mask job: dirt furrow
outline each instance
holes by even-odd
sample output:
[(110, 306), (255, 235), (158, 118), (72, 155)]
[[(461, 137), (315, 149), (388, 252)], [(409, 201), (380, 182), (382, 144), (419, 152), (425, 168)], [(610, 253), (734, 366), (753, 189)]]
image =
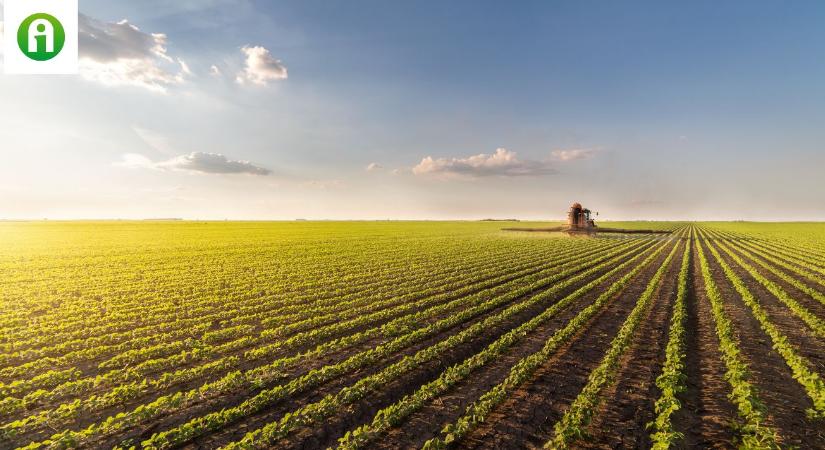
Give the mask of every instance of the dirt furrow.
[[(325, 421), (323, 427), (301, 430), (293, 437), (278, 444), (278, 448), (297, 447), (317, 448), (317, 442), (335, 439), (351, 428), (370, 419), (377, 410), (397, 400), (421, 385), (436, 377), (445, 368), (460, 361), (478, 351), (502, 334), (529, 319), (554, 302), (600, 275), (595, 274), (545, 301), (519, 314), (500, 327), (455, 348), (450, 352), (445, 353), (441, 359), (422, 366), (418, 369), (395, 382), (395, 386), (384, 389), (369, 398), (369, 403), (354, 404), (339, 417)], [(366, 369), (345, 375), (309, 392), (298, 394), (238, 423), (196, 440), (192, 446), (213, 447), (239, 439), (247, 432), (278, 419), (288, 412), (320, 400), (324, 397), (354, 383), (364, 377), (377, 372), (402, 358), (445, 339), (515, 303), (511, 302), (482, 316), (440, 333)], [(530, 296), (526, 296), (516, 301), (522, 301)]]
[(629, 268), (610, 277), (556, 316), (540, 326), (536, 330), (498, 359), (477, 370), (444, 395), (436, 399), (408, 418), (399, 427), (392, 430), (384, 437), (372, 445), (376, 448), (420, 447), (427, 440), (438, 434), (443, 426), (454, 421), (463, 414), (467, 406), (496, 384), (502, 381), (507, 375), (511, 367), (524, 357), (541, 349), (547, 339), (566, 324), (587, 305), (591, 304), (601, 293), (633, 268)]
[[(724, 299), (726, 312), (738, 332), (740, 347), (743, 356), (750, 366), (751, 380), (758, 392), (760, 399), (766, 404), (768, 415), (768, 425), (778, 430), (781, 445), (815, 449), (825, 448), (825, 428), (806, 417), (805, 410), (813, 405), (800, 384), (792, 378), (792, 374), (785, 362), (777, 352), (773, 350), (771, 340), (761, 329), (758, 323), (724, 274), (718, 262), (713, 258), (709, 258), (710, 269)], [(702, 244), (707, 248), (707, 242)]]
[[(769, 316), (771, 322), (778, 326), (798, 352), (812, 364), (811, 368), (822, 376), (825, 376), (825, 340), (818, 337), (786, 306), (779, 301), (776, 297), (726, 254), (720, 251), (720, 255), (733, 270), (746, 284), (749, 290)], [(781, 286), (796, 300), (807, 308), (810, 303), (803, 303), (802, 298), (807, 296), (786, 283)], [(768, 271), (749, 262), (753, 266), (764, 276), (779, 284), (782, 281)], [(742, 254), (738, 255), (747, 261)]]
[[(812, 313), (825, 321), (825, 306), (817, 300), (794, 285), (782, 279), (778, 276), (760, 265), (752, 259), (752, 256), (758, 259), (762, 262), (790, 276), (807, 287), (818, 292), (823, 292), (823, 287), (789, 270), (764, 259), (747, 248), (743, 249), (751, 255), (751, 256), (744, 255), (736, 243), (725, 239), (721, 241), (737, 255), (758, 271), (763, 276), (779, 286), (798, 302)], [(772, 295), (760, 284), (760, 288), (770, 295)], [(754, 278), (753, 284), (759, 284)], [(753, 278), (749, 276), (746, 278)]]
[[(180, 419), (184, 416), (187, 420), (208, 411), (234, 405), (257, 393), (260, 389), (246, 390), (223, 395), (205, 402), (200, 403), (182, 412), (163, 417), (156, 420), (148, 421), (140, 427), (106, 438), (97, 444), (107, 446), (117, 444), (126, 439), (143, 439), (158, 431), (180, 423)], [(284, 369), (283, 377), (277, 380), (276, 384), (301, 375), (314, 368), (319, 368), (331, 363), (337, 362), (360, 351), (377, 346), (389, 339), (385, 337), (377, 337), (353, 347), (325, 355), (321, 358), (310, 360), (299, 366)], [(168, 393), (153, 392), (151, 395), (133, 399), (116, 407), (103, 410), (93, 416), (86, 416), (81, 420), (77, 422), (76, 426), (85, 426), (121, 411), (149, 402), (159, 395)], [(52, 432), (45, 430), (17, 437), (17, 442), (23, 443), (45, 438)], [(199, 379), (194, 381), (181, 384), (174, 388), (174, 392), (196, 388), (207, 380)], [(244, 361), (238, 369), (245, 370), (266, 363), (263, 361)], [(283, 352), (274, 357), (290, 355), (313, 347), (318, 343), (299, 347), (287, 353)], [(352, 331), (357, 332), (367, 328), (365, 324)], [(428, 322), (433, 322), (444, 317), (443, 315)], [(485, 289), (495, 289), (499, 285)]]
[(590, 373), (600, 362), (611, 341), (650, 280), (668, 254), (666, 250), (636, 276), (625, 290), (604, 309), (597, 314), (582, 331), (534, 374), (532, 380), (517, 390), (492, 413), (488, 420), (463, 440), (460, 447), (495, 449), (510, 448), (539, 447), (552, 437), (554, 424), (561, 418), (567, 408), (584, 386)]
[(684, 439), (678, 443), (683, 448), (732, 448), (735, 437), (733, 426), (736, 415), (735, 407), (727, 400), (730, 385), (724, 380), (725, 367), (719, 351), (719, 344), (710, 310), (710, 305), (700, 271), (698, 257), (694, 243), (691, 259), (688, 296), (686, 300), (687, 310), (685, 350), (685, 382), (686, 390), (680, 397), (682, 405), (672, 418), (675, 428), (684, 435)]
[(684, 250), (679, 250), (665, 273), (653, 304), (634, 338), (632, 346), (622, 359), (621, 368), (617, 376), (617, 382), (603, 393), (605, 400), (586, 432), (589, 438), (580, 444), (586, 448), (612, 449), (617, 448), (647, 448), (651, 445), (647, 424), (655, 418), (655, 402), (660, 394), (655, 382), (664, 363), (671, 315), (678, 288), (678, 278)]

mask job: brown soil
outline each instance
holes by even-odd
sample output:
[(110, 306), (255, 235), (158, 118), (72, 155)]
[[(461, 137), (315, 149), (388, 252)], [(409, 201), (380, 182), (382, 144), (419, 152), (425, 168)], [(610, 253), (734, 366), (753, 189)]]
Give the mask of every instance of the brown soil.
[[(769, 291), (734, 261), (726, 255), (722, 254), (725, 261), (746, 284), (748, 288), (768, 315), (771, 322), (775, 324), (795, 348), (799, 354), (807, 359), (812, 364), (811, 368), (822, 376), (825, 376), (825, 341), (814, 334), (803, 321)], [(780, 285), (791, 297), (814, 313), (818, 313), (819, 317), (825, 318), (825, 307), (791, 285), (783, 281), (768, 271), (758, 267), (763, 276)], [(753, 266), (757, 265), (740, 255), (746, 261)]]
[(687, 299), (686, 344), (685, 357), (686, 391), (679, 396), (682, 406), (671, 418), (676, 430), (684, 435), (684, 439), (679, 442), (680, 448), (732, 448), (735, 437), (733, 426), (737, 417), (735, 408), (726, 398), (730, 391), (729, 384), (724, 380), (725, 367), (719, 351), (719, 344), (702, 276), (694, 241), (691, 257), (689, 291)]
[[(753, 267), (762, 275), (778, 285), (800, 304), (817, 316), (825, 320), (825, 305), (787, 281), (783, 280), (748, 257), (741, 253), (739, 243), (726, 240), (725, 243), (735, 254), (744, 260)], [(769, 261), (754, 253), (751, 248), (741, 247), (762, 262), (794, 278), (803, 285), (818, 292), (825, 293), (825, 287), (794, 273), (788, 269), (777, 265)], [(736, 263), (732, 264), (727, 255), (723, 255), (731, 266), (738, 266)], [(760, 283), (761, 288), (768, 292), (766, 288), (762, 287)], [(753, 283), (759, 283), (754, 278)], [(747, 278), (753, 278), (749, 274)]]
[[(652, 264), (644, 268), (624, 290), (614, 296), (588, 324), (535, 373), (533, 377), (498, 406), (489, 418), (456, 446), (462, 448), (537, 448), (553, 436), (554, 426), (584, 386), (592, 370), (600, 363), (608, 346), (667, 253), (667, 248)], [(660, 394), (654, 383), (663, 365), (682, 250), (676, 252), (653, 302), (621, 362), (616, 381), (601, 394), (602, 401), (577, 448), (646, 448), (650, 446), (648, 423), (654, 419), (654, 403)], [(728, 398), (731, 388), (727, 380), (709, 302), (694, 248), (691, 256), (685, 342), (686, 391), (678, 396), (683, 406), (671, 417), (677, 430), (684, 434), (677, 448), (734, 448), (738, 445), (737, 411)], [(725, 310), (735, 329), (743, 358), (750, 367), (750, 378), (767, 410), (767, 425), (777, 430), (782, 447), (825, 449), (825, 428), (822, 421), (809, 420), (804, 412), (813, 404), (761, 327), (703, 243), (713, 276), (725, 302)], [(519, 341), (500, 357), (478, 369), (371, 444), (369, 448), (386, 449), (418, 447), (463, 414), (467, 406), (503, 379), (520, 359), (539, 350), (544, 342), (630, 268), (624, 270), (583, 296)], [(348, 431), (371, 421), (376, 412), (438, 377), (447, 368), (474, 355), (503, 334), (520, 325), (598, 275), (594, 275), (535, 306), (406, 373), (362, 399), (318, 423), (300, 428), (272, 447), (297, 449), (335, 447), (337, 440)], [(259, 412), (190, 442), (186, 448), (214, 448), (240, 438), (247, 433), (351, 385), (405, 357), (456, 334), (547, 287), (500, 306), (399, 351), (370, 366), (340, 376), (307, 391), (297, 392)], [(817, 337), (786, 306), (720, 249), (723, 259), (743, 281), (776, 326), (819, 375), (825, 377), (825, 341)], [(110, 447), (130, 439), (135, 444), (161, 430), (168, 429), (210, 412), (237, 405), (258, 393), (261, 389), (242, 389), (195, 404), (178, 412), (92, 443), (96, 447)], [(391, 337), (382, 336), (284, 369), (283, 377), (268, 384), (266, 389), (385, 342)], [(817, 316), (825, 318), (825, 306), (740, 253), (743, 239), (724, 237), (720, 240)], [(155, 392), (83, 418), (70, 427), (76, 429), (119, 411), (129, 410), (160, 395)], [(54, 431), (44, 429), (0, 441), (0, 449), (47, 437)], [(173, 387), (170, 392), (198, 387), (206, 378)], [(276, 358), (314, 347), (318, 342), (279, 353)], [(804, 284), (823, 293), (825, 287), (799, 277)], [(267, 361), (243, 361), (243, 368), (251, 368)], [(446, 314), (424, 321), (419, 327), (443, 318)], [(789, 269), (777, 268), (794, 277)], [(636, 255), (636, 249), (622, 258)]]
[[(217, 372), (207, 377), (201, 378), (194, 382), (174, 384), (164, 391), (152, 390), (119, 406), (101, 411), (93, 417), (85, 417), (83, 421), (74, 425), (85, 426), (106, 417), (128, 409), (129, 407), (153, 401), (159, 396), (165, 394), (169, 391), (184, 391), (198, 386), (207, 382), (217, 380), (231, 371), (238, 370), (247, 370), (281, 357), (302, 352), (313, 348), (319, 344), (346, 335), (351, 335), (362, 331), (391, 321), (404, 314), (396, 314), (389, 317), (343, 331), (317, 342), (311, 342), (303, 345), (280, 351), (272, 355), (265, 360), (245, 361), (240, 365), (227, 370)], [(44, 403), (30, 408), (22, 413), (17, 413), (9, 416), (7, 421), (15, 420), (47, 409), (56, 407), (65, 402), (64, 398), (57, 401)], [(484, 288), (480, 287), (471, 291), (468, 295), (491, 289), (512, 280), (529, 276), (547, 268), (547, 264), (542, 264), (517, 275), (507, 278), (493, 286)], [(94, 375), (100, 372), (96, 361), (89, 361), (76, 366), (83, 372), (84, 376)], [(223, 355), (221, 357), (241, 356), (253, 346), (245, 345)], [(194, 361), (174, 366), (178, 370), (199, 366), (209, 361)], [(106, 393), (111, 390), (113, 386), (105, 386), (87, 391), (86, 396)], [(399, 306), (399, 302), (379, 308), (368, 311), (372, 313)], [(308, 330), (303, 329), (283, 334), (279, 339), (283, 339)], [(474, 283), (479, 285), (498, 276), (490, 276)], [(454, 300), (455, 296), (448, 299), (434, 304), (432, 306)], [(450, 291), (441, 288), (435, 295)], [(335, 322), (333, 318), (320, 326)], [(430, 296), (422, 296), (419, 300)], [(256, 333), (262, 331), (258, 329)]]
[[(801, 385), (792, 378), (792, 373), (780, 355), (772, 349), (771, 340), (761, 329), (758, 323), (725, 276), (718, 263), (708, 253), (711, 271), (725, 301), (725, 310), (738, 333), (739, 347), (750, 368), (751, 374), (751, 381), (756, 388), (760, 399), (764, 402), (768, 412), (766, 425), (773, 427), (778, 431), (780, 441), (783, 446), (817, 449), (825, 448), (825, 430), (820, 423), (807, 419), (805, 410), (813, 405)], [(749, 283), (748, 288), (753, 292), (755, 283)]]
[[(472, 320), (438, 334), (420, 343), (414, 345), (368, 368), (335, 379), (309, 392), (298, 393), (280, 402), (261, 412), (245, 418), (242, 422), (230, 425), (215, 433), (195, 440), (191, 447), (215, 447), (240, 438), (247, 432), (278, 419), (288, 412), (299, 408), (307, 404), (321, 400), (325, 395), (336, 392), (342, 388), (352, 384), (363, 377), (376, 372), (406, 356), (442, 340), (479, 321), (506, 308), (511, 302)], [(499, 329), (487, 333), (446, 353), (440, 360), (425, 366), (409, 375), (404, 385), (410, 390), (434, 378), (446, 367), (462, 360), (485, 346), (504, 332), (535, 315), (555, 300), (549, 300), (541, 305), (529, 309), (508, 322)], [(222, 398), (206, 404), (199, 405), (183, 413), (161, 419), (150, 428), (145, 428), (138, 433), (130, 433), (129, 438), (145, 439), (154, 432), (177, 425), (206, 412), (238, 404), (251, 395), (250, 393), (240, 393), (230, 399)], [(352, 423), (342, 424), (340, 429), (326, 422), (323, 428), (330, 435), (342, 434), (356, 424), (355, 419), (365, 421), (373, 416), (374, 411), (361, 417), (353, 414), (345, 415)], [(391, 389), (387, 389), (370, 398), (374, 399), (381, 395), (389, 395), (392, 402), (405, 393)], [(331, 355), (316, 363), (317, 367), (343, 359), (335, 355)], [(556, 297), (560, 298), (576, 288), (572, 287)], [(361, 349), (373, 347), (376, 343), (371, 343)], [(300, 438), (294, 438), (289, 442), (298, 442)], [(301, 374), (290, 374), (289, 379)], [(302, 367), (302, 372), (307, 371), (309, 367)], [(125, 437), (118, 435), (118, 441)], [(105, 443), (109, 445), (115, 441)], [(586, 280), (579, 284), (585, 284)]]
[(666, 256), (666, 249), (655, 261), (642, 270), (616, 298), (602, 310), (564, 347), (536, 371), (532, 379), (513, 393), (489, 415), (488, 420), (467, 436), (461, 444), (462, 448), (507, 448), (540, 447), (553, 436), (553, 426), (562, 416), (567, 408), (584, 386), (590, 373), (600, 362), (611, 341), (647, 284)]
[(406, 419), (401, 426), (392, 430), (372, 445), (376, 448), (420, 447), (425, 441), (437, 435), (443, 426), (456, 420), (465, 410), (469, 404), (507, 376), (511, 367), (524, 357), (541, 349), (547, 339), (566, 324), (587, 305), (591, 303), (605, 290), (630, 269), (628, 268), (602, 283), (560, 313), (543, 324), (497, 359), (478, 369), (444, 395), (439, 397)]
[[(108, 445), (114, 445), (125, 439), (131, 439), (138, 435), (143, 440), (155, 432), (166, 428), (164, 424), (173, 423), (181, 416), (189, 418), (195, 417), (199, 414), (190, 411), (209, 411), (213, 408), (221, 408), (239, 403), (261, 390), (257, 389), (224, 395), (197, 405), (183, 413), (162, 418), (157, 421), (148, 422), (143, 428), (131, 430), (127, 433), (109, 438), (105, 441)], [(127, 411), (139, 405), (151, 402), (160, 395), (172, 392), (180, 392), (196, 388), (206, 382), (219, 378), (227, 372), (223, 371), (210, 377), (179, 384), (164, 392), (155, 391), (138, 397), (115, 407), (104, 409), (93, 415), (86, 415), (71, 425), (71, 429), (79, 429), (122, 411)], [(356, 346), (326, 355), (320, 359), (308, 361), (298, 367), (284, 368), (284, 376), (278, 382), (299, 376), (315, 368), (340, 361), (360, 351), (377, 346), (389, 339), (384, 337), (372, 339)], [(323, 342), (333, 339), (335, 335), (319, 342), (311, 343), (280, 352), (263, 361), (244, 360), (235, 370), (247, 370), (281, 357), (296, 354), (310, 349)], [(53, 433), (49, 428), (18, 435), (14, 441), (22, 443), (44, 439)], [(353, 334), (391, 320), (387, 319), (380, 322), (365, 324), (351, 330), (347, 334)], [(231, 354), (237, 356), (241, 356), (246, 349), (239, 349)], [(444, 317), (443, 315), (431, 320), (435, 321)], [(535, 271), (542, 270), (544, 266), (535, 269)], [(266, 387), (270, 387), (277, 383), (271, 383)], [(531, 270), (527, 274), (535, 272)]]
[(647, 448), (651, 445), (647, 424), (655, 419), (655, 402), (660, 394), (655, 382), (665, 361), (665, 349), (667, 345), (671, 314), (678, 289), (678, 277), (684, 250), (678, 250), (663, 277), (660, 288), (648, 313), (636, 333), (631, 347), (622, 358), (621, 368), (617, 376), (617, 382), (604, 392), (602, 406), (586, 431), (589, 437), (582, 447), (607, 449), (620, 448)]

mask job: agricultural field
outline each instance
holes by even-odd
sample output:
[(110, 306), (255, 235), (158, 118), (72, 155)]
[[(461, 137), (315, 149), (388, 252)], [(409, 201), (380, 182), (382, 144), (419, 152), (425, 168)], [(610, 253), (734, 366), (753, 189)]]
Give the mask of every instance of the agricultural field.
[(666, 230), (672, 234), (606, 234), (594, 236), (500, 231), (506, 222), (52, 222), (0, 222), (0, 448), (338, 448), (342, 449), (447, 448), (825, 448), (825, 224), (610, 222), (609, 227)]

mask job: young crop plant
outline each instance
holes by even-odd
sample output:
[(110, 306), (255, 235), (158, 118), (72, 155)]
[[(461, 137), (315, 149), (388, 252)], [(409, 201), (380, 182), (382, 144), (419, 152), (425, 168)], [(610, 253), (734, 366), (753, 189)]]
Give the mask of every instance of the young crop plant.
[[(185, 448), (189, 447), (274, 448), (282, 446), (351, 449), (485, 446), (542, 445), (558, 427), (572, 431), (560, 446), (620, 447), (629, 437), (659, 450), (686, 446), (759, 448), (792, 447), (825, 448), (818, 426), (825, 420), (822, 328), (825, 299), (825, 224), (606, 222), (601, 229), (668, 230), (672, 233), (578, 234), (503, 231), (509, 224), (486, 222), (65, 222), (0, 223), (0, 448)], [(586, 370), (563, 371), (554, 364), (576, 364), (575, 349), (596, 341), (600, 353), (587, 353)], [(624, 383), (646, 389), (621, 398), (622, 408), (607, 407), (608, 395)], [(656, 352), (657, 366), (623, 365), (640, 350)], [(638, 347), (652, 318), (658, 319), (655, 348)], [(557, 423), (540, 419), (550, 404)], [(652, 298), (642, 298), (664, 269)], [(552, 389), (554, 382), (586, 389)], [(593, 335), (604, 329), (614, 330), (612, 335)]]
[(825, 295), (803, 283), (798, 278), (791, 276), (786, 273), (767, 263), (750, 252), (746, 248), (768, 261), (781, 266), (793, 272), (798, 276), (800, 275), (811, 280), (825, 285), (825, 281), (818, 277), (812, 276), (802, 269), (785, 264), (772, 257), (750, 247), (746, 247), (741, 245), (735, 247), (744, 257), (769, 271), (779, 278), (803, 292), (824, 305), (825, 305)]
[(765, 406), (759, 398), (755, 388), (751, 383), (747, 364), (744, 361), (740, 351), (733, 325), (724, 310), (724, 300), (714, 280), (701, 243), (696, 244), (702, 276), (707, 294), (711, 304), (711, 312), (715, 323), (717, 336), (720, 342), (720, 348), (726, 368), (725, 377), (731, 387), (730, 398), (736, 407), (739, 415), (743, 422), (740, 427), (742, 446), (751, 449), (774, 449), (779, 448), (777, 444), (777, 432), (764, 424), (767, 414)]
[(430, 450), (445, 448), (461, 440), (487, 418), (493, 409), (502, 402), (516, 389), (531, 377), (539, 367), (543, 364), (560, 348), (565, 344), (615, 295), (622, 291), (636, 275), (640, 272), (649, 264), (666, 248), (666, 244), (661, 244), (655, 251), (618, 280), (606, 291), (601, 294), (595, 301), (580, 312), (563, 328), (552, 335), (541, 350), (522, 359), (512, 367), (507, 377), (501, 382), (486, 392), (477, 400), (467, 407), (465, 412), (459, 419), (445, 427), (439, 436), (427, 441), (422, 448)]
[(600, 364), (591, 372), (586, 385), (567, 410), (561, 419), (554, 427), (554, 437), (545, 444), (544, 448), (568, 448), (571, 443), (585, 436), (585, 428), (590, 422), (594, 413), (600, 402), (600, 392), (615, 381), (621, 358), (630, 348), (635, 333), (655, 299), (654, 295), (661, 284), (662, 279), (679, 247), (675, 245), (649, 282), (612, 342)]
[(471, 373), (502, 355), (513, 345), (525, 337), (532, 331), (615, 274), (637, 261), (643, 255), (639, 254), (617, 266), (556, 303), (532, 319), (502, 336), (483, 350), (464, 361), (445, 370), (436, 380), (424, 385), (414, 393), (406, 396), (399, 401), (379, 411), (371, 422), (349, 432), (339, 440), (339, 450), (365, 448), (383, 432), (398, 424), (405, 418), (422, 407), (427, 402), (449, 390), (457, 383), (467, 378)]
[(647, 426), (653, 430), (650, 436), (653, 450), (666, 450), (673, 447), (676, 442), (683, 438), (683, 434), (675, 430), (672, 420), (672, 415), (682, 407), (678, 396), (686, 390), (685, 381), (685, 340), (687, 313), (688, 276), (689, 270), (692, 238), (692, 234), (690, 239), (686, 241), (678, 278), (677, 296), (673, 308), (668, 336), (668, 343), (666, 349), (666, 358), (661, 373), (656, 380), (656, 384), (661, 393), (655, 404), (656, 419)]
[[(239, 375), (234, 372), (229, 373), (219, 380), (205, 384), (202, 388), (189, 392), (193, 399), (210, 395), (228, 389), (238, 390), (242, 385), (257, 386), (274, 377), (280, 377), (284, 366), (293, 364), (310, 356), (317, 356), (330, 351), (346, 347), (397, 328), (406, 329), (432, 314), (448, 312), (459, 305), (468, 305), (478, 300), (479, 296), (466, 296), (409, 316), (402, 317), (378, 327), (337, 339), (321, 345), (313, 351), (278, 359), (270, 363)], [(95, 396), (80, 404), (76, 401), (53, 410), (49, 410), (5, 425), (0, 429), (7, 433), (18, 433), (49, 422), (53, 423), (57, 420), (68, 420), (79, 415), (84, 411), (90, 411), (110, 405), (115, 405), (129, 398), (133, 398), (141, 392), (145, 392), (161, 383), (169, 383), (178, 384), (198, 377), (203, 374), (202, 368), (215, 367), (215, 363), (182, 370), (156, 381), (142, 380), (119, 386), (105, 396)], [(496, 295), (503, 295), (498, 301), (506, 301), (517, 297), (523, 291), (538, 289), (576, 271), (576, 264), (582, 265), (579, 260), (569, 265), (563, 264), (558, 267), (567, 269), (550, 277), (551, 271), (540, 272), (527, 278), (532, 283), (525, 287), (515, 291), (511, 288), (519, 283), (513, 281), (497, 287), (493, 290), (482, 294), (481, 298), (489, 299)], [(326, 332), (326, 328), (340, 328), (341, 324), (333, 324), (328, 327), (297, 335), (278, 343), (279, 347), (285, 348), (310, 342), (306, 336), (315, 336)], [(633, 246), (632, 242), (621, 246), (617, 249), (599, 256), (595, 261), (601, 261), (615, 256)], [(178, 402), (179, 395), (159, 397), (153, 404), (162, 405), (166, 400)], [(220, 362), (235, 363), (238, 359), (234, 357)], [(130, 415), (118, 417), (118, 421), (128, 420)], [(477, 306), (468, 311), (484, 311)], [(410, 325), (400, 326), (402, 322)], [(231, 368), (223, 365), (223, 369)], [(115, 422), (108, 425), (113, 426)]]
[[(558, 284), (479, 322), (431, 346), (419, 351), (415, 355), (406, 357), (373, 375), (360, 379), (357, 383), (319, 401), (287, 414), (280, 420), (248, 433), (244, 438), (231, 444), (226, 448), (267, 448), (274, 442), (286, 436), (296, 427), (317, 422), (339, 410), (340, 406), (354, 402), (423, 364), (436, 358), (444, 352), (479, 335), (486, 330), (493, 329), (515, 315), (548, 300), (564, 289), (610, 266), (612, 261), (607, 261), (569, 278)], [(425, 337), (463, 322), (474, 315), (473, 307), (412, 333), (402, 336), (390, 343), (353, 356), (342, 362), (307, 374), (284, 385), (264, 391), (235, 408), (224, 410), (219, 415), (211, 414), (194, 420), (184, 426), (192, 433), (202, 432), (217, 424), (225, 424), (227, 418), (235, 419), (239, 416), (244, 416), (282, 398), (286, 394), (306, 389), (346, 372), (378, 361), (402, 348), (411, 342), (418, 342)], [(180, 438), (180, 428), (157, 434), (150, 440), (143, 443), (154, 448), (163, 448), (185, 442), (179, 439), (170, 442), (168, 437)], [(529, 289), (515, 295), (519, 297), (531, 293)], [(582, 263), (582, 268), (590, 264)], [(197, 434), (189, 434), (188, 439)], [(488, 307), (483, 304), (476, 307)]]
[[(147, 441), (146, 445), (154, 445), (174, 438), (174, 442), (186, 440), (251, 413), (250, 404), (259, 409), (299, 389), (304, 390), (347, 371), (365, 366), (391, 352), (399, 350), (447, 327), (451, 327), (487, 310), (517, 298), (555, 281), (566, 279), (553, 287), (552, 290), (559, 290), (609, 265), (608, 261), (570, 278), (564, 278), (578, 272), (590, 263), (583, 262), (552, 277), (539, 277), (530, 285), (515, 289), (516, 283), (512, 281), (512, 286), (501, 286), (507, 294), (499, 297), (486, 296), (487, 300), (477, 304), (431, 326), (404, 333), (394, 340), (382, 347), (357, 354), (340, 363), (314, 371), (294, 380), (288, 386), (281, 385), (265, 390), (250, 398), (238, 407), (194, 419), (182, 427), (157, 434)], [(155, 417), (178, 410), (189, 404), (226, 392), (236, 391), (244, 386), (262, 386), (266, 380), (282, 376), (281, 368), (287, 363), (292, 363), (306, 354), (301, 354), (282, 359), (248, 372), (231, 372), (221, 379), (204, 385), (193, 390), (160, 397), (148, 405), (142, 405), (132, 411), (118, 415), (78, 432), (68, 430), (54, 435), (48, 442), (86, 442), (113, 430), (123, 429), (149, 417)], [(318, 353), (342, 346), (348, 346), (353, 340), (360, 340), (363, 332), (333, 341), (318, 348)], [(653, 242), (641, 240), (630, 242), (601, 258), (615, 257), (633, 246), (647, 247)]]
[(820, 338), (825, 338), (825, 322), (803, 306), (778, 285), (761, 274), (752, 266), (746, 262), (740, 257), (727, 248), (721, 241), (717, 241), (720, 248), (733, 260), (746, 271), (792, 311), (798, 317)]
[[(725, 274), (759, 323), (761, 328), (772, 340), (774, 349), (781, 355), (792, 372), (794, 377), (803, 387), (813, 403), (812, 407), (806, 412), (813, 418), (825, 418), (825, 384), (816, 371), (812, 369), (811, 363), (803, 357), (799, 355), (795, 348), (789, 343), (787, 338), (770, 320), (767, 314), (739, 276), (729, 266), (713, 246), (709, 246), (710, 251), (723, 270)], [(719, 243), (720, 248), (726, 249)]]

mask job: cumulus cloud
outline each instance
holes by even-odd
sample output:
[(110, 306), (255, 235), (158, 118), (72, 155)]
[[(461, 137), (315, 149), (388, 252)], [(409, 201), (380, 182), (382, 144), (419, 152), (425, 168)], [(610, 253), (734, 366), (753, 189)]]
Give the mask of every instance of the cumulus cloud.
[(240, 84), (250, 83), (263, 86), (266, 86), (270, 81), (287, 79), (288, 75), (286, 66), (279, 60), (273, 57), (267, 49), (261, 46), (246, 46), (240, 49), (245, 56), (244, 68), (236, 77), (236, 81)]
[(194, 152), (179, 156), (163, 161), (154, 161), (142, 155), (131, 153), (123, 155), (122, 161), (116, 164), (123, 167), (163, 170), (183, 171), (210, 174), (236, 174), (267, 175), (272, 174), (270, 170), (253, 164), (247, 161), (231, 160), (222, 154), (201, 152)]
[(221, 76), (222, 74), (221, 70), (215, 65), (211, 65), (210, 70), (210, 74), (214, 76)]
[(533, 176), (554, 173), (554, 169), (547, 163), (540, 161), (522, 160), (518, 159), (516, 153), (503, 148), (498, 148), (494, 154), (480, 154), (464, 158), (433, 158), (429, 155), (411, 170), (416, 175), (431, 175), (451, 177), (476, 177), (495, 176), (504, 177)]
[(79, 14), (79, 44), (80, 74), (85, 78), (108, 85), (127, 85), (136, 86), (164, 93), (169, 86), (182, 83), (186, 75), (191, 75), (189, 68), (183, 60), (173, 58), (168, 55), (166, 45), (167, 39), (165, 34), (144, 32), (126, 20), (115, 23), (104, 22)]
[(383, 168), (383, 166), (377, 163), (373, 162), (366, 167), (367, 172), (368, 171), (375, 171), (382, 170)]
[(553, 158), (560, 161), (569, 161), (585, 159), (590, 159), (595, 155), (595, 151), (591, 149), (567, 149), (565, 150), (556, 150), (552, 152)]

